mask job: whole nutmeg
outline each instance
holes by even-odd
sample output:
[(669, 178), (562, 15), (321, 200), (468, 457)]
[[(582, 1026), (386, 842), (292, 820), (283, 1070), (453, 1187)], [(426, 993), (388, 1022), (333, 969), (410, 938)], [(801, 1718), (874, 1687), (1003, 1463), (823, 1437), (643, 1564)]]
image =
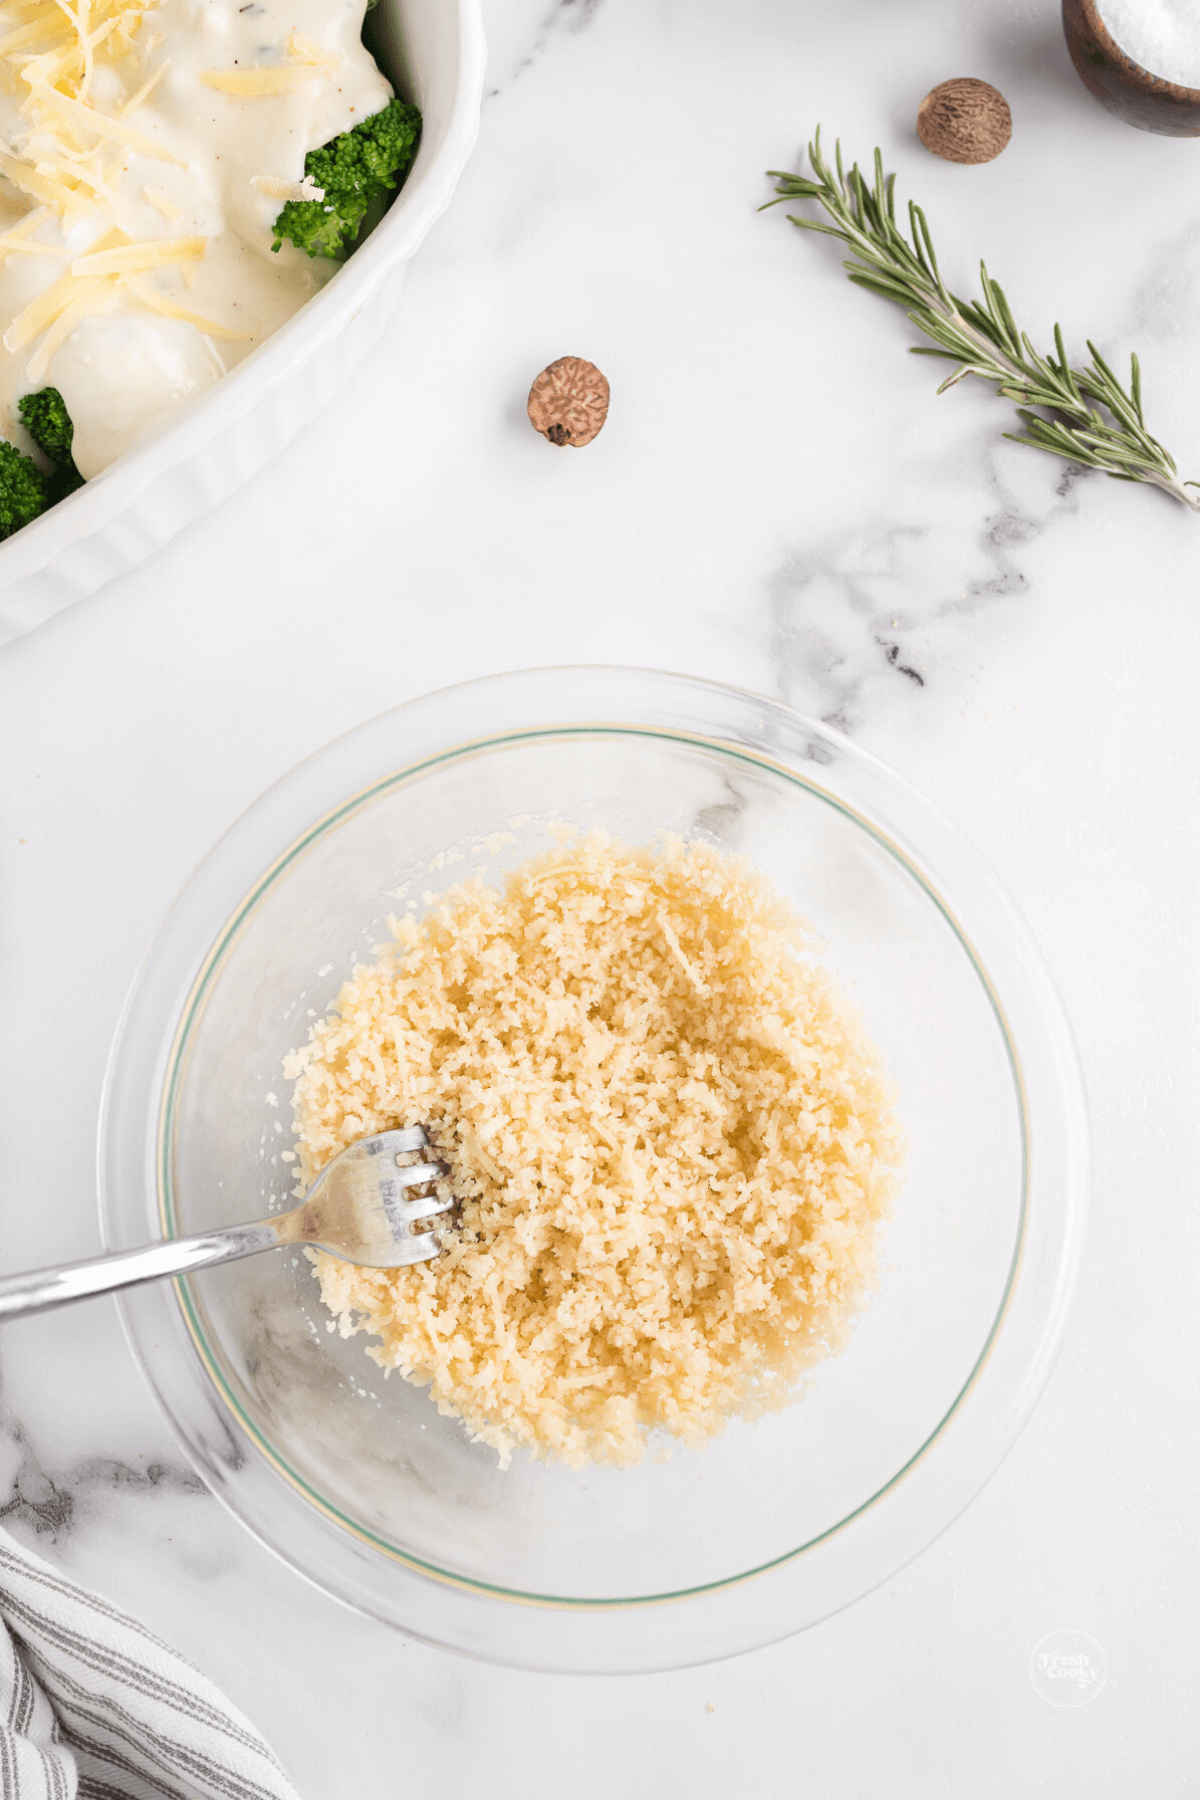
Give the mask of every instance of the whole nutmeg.
[(582, 447), (594, 440), (606, 421), (610, 397), (608, 380), (592, 363), (576, 356), (564, 356), (554, 361), (537, 376), (531, 388), (527, 405), (528, 415), (534, 427), (556, 446)]
[(991, 161), (1003, 151), (1011, 138), (1012, 122), (1009, 106), (1002, 94), (988, 83), (972, 78), (956, 78), (936, 86), (920, 103), (917, 116), (917, 132), (924, 145), (933, 153), (947, 160), (962, 164), (977, 164)]

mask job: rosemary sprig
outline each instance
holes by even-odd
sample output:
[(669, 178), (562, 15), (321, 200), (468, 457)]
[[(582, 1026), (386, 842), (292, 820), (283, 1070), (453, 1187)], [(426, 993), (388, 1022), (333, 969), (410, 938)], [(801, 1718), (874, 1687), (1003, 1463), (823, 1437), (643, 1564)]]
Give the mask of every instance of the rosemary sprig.
[(970, 375), (995, 383), (998, 394), (1015, 402), (1024, 430), (1005, 437), (1106, 472), (1115, 479), (1150, 483), (1199, 512), (1198, 482), (1180, 482), (1173, 458), (1145, 428), (1138, 357), (1133, 354), (1128, 392), (1089, 339), (1090, 364), (1079, 370), (1068, 363), (1060, 327), (1054, 325), (1055, 354), (1042, 356), (1017, 326), (1004, 293), (981, 263), (982, 303), (953, 296), (941, 276), (925, 213), (912, 200), (908, 203), (910, 243), (896, 223), (893, 176), (884, 173), (880, 150), (875, 150), (873, 187), (854, 165), (847, 174), (837, 145), (835, 174), (823, 159), (819, 129), (807, 152), (816, 179), (772, 170), (777, 197), (760, 210), (794, 199), (815, 199), (833, 223), (788, 214), (793, 225), (835, 237), (850, 246), (853, 256), (843, 264), (852, 282), (904, 307), (910, 320), (939, 347), (913, 346), (914, 354), (945, 358), (958, 365), (937, 390), (940, 394)]

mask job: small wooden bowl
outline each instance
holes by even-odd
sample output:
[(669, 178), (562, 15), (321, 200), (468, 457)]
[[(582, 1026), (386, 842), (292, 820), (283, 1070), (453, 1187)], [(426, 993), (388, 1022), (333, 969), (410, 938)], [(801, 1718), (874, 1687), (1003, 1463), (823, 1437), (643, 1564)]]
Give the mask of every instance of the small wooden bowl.
[(1062, 0), (1064, 34), (1073, 63), (1083, 83), (1111, 113), (1134, 127), (1163, 135), (1186, 137), (1200, 136), (1200, 90), (1177, 85), (1144, 69), (1118, 46), (1100, 16), (1096, 0)]

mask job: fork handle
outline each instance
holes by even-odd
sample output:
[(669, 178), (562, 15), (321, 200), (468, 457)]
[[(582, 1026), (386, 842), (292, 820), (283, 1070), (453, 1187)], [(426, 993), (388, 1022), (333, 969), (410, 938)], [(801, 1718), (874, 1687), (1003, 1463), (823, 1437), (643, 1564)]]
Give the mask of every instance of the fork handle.
[(0, 1320), (55, 1308), (76, 1300), (164, 1278), (183, 1275), (257, 1253), (285, 1241), (272, 1220), (218, 1229), (194, 1236), (160, 1242), (67, 1265), (0, 1277)]

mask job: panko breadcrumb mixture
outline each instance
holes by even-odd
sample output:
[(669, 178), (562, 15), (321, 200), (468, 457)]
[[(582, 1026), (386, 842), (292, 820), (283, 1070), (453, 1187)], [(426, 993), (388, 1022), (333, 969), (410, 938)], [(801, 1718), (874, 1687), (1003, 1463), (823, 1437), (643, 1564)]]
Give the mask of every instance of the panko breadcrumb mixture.
[(746, 860), (672, 837), (636, 849), (595, 831), (573, 835), (511, 872), (500, 889), (475, 880), (446, 892), (425, 916), (391, 920), (395, 941), (353, 975), (289, 1066), (304, 1183), (350, 1141), (383, 1129), (424, 1124), (448, 1165), (464, 1228), (451, 1249), (431, 1261), (392, 1271), (359, 1268), (313, 1251), (322, 1296), (344, 1334), (370, 1332), (376, 1362), (429, 1389), (441, 1413), (458, 1417), (507, 1464), (515, 1447), (571, 1465), (636, 1463), (652, 1430), (696, 1446), (731, 1419), (784, 1405), (803, 1370), (841, 1347), (876, 1276), (878, 1227), (890, 1208), (903, 1152), (890, 1084), (855, 1012), (823, 964), (814, 934)]

